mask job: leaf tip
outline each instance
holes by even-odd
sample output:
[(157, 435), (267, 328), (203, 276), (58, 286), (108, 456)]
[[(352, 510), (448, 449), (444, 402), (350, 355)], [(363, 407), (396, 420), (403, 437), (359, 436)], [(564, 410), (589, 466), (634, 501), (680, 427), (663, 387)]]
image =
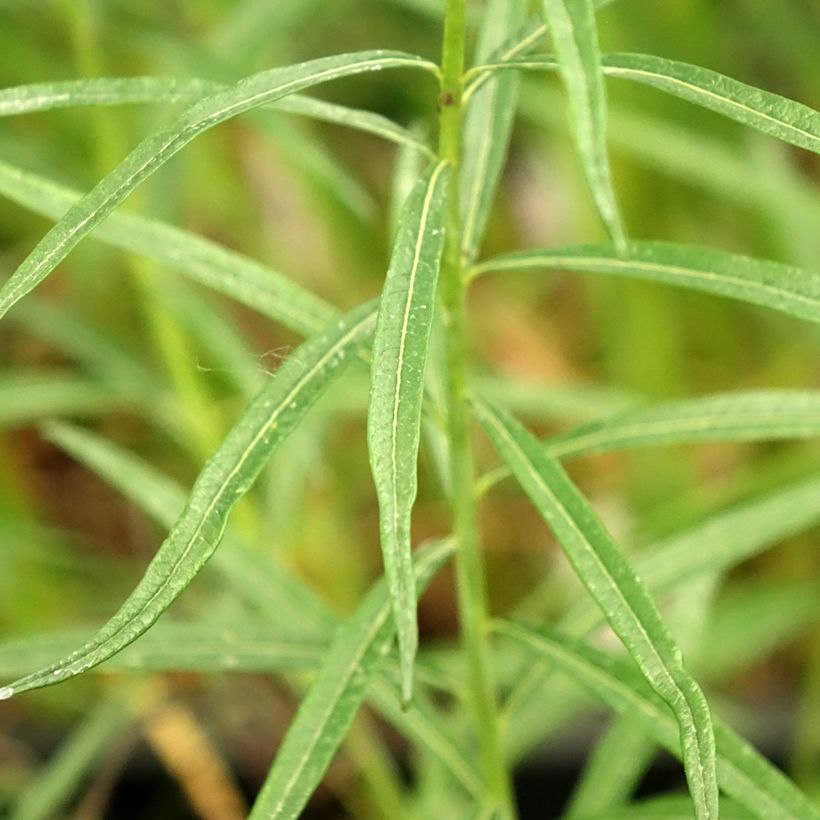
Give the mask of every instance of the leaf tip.
[(9, 686), (4, 687), (0, 688), (0, 701), (9, 699), (13, 696), (15, 691), (13, 687)]

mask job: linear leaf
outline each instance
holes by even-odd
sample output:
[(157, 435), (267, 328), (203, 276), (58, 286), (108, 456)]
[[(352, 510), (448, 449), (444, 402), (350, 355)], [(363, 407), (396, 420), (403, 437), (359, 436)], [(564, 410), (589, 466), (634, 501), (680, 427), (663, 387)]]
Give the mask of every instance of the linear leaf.
[(820, 322), (820, 274), (785, 264), (743, 256), (700, 246), (651, 241), (628, 242), (625, 250), (619, 254), (611, 244), (567, 246), (555, 249), (522, 251), (500, 256), (482, 263), (474, 268), (476, 274), (491, 271), (514, 271), (544, 269), (557, 269), (604, 274), (649, 280), (706, 292), (764, 306), (810, 321)]
[[(651, 55), (628, 53), (604, 54), (600, 61), (603, 74), (632, 80), (646, 84), (701, 106), (788, 143), (820, 154), (820, 112), (795, 100), (752, 86), (703, 67)], [(560, 62), (551, 56), (534, 55), (496, 62), (475, 68), (476, 80), (485, 73), (508, 69), (547, 71), (560, 70)]]
[[(459, 178), (462, 231), (462, 255), (466, 264), (471, 264), (477, 255), (484, 233), (502, 170), (508, 154), (509, 142), (518, 99), (518, 78), (513, 75), (495, 77), (474, 94), (466, 107), (463, 126), (463, 157)], [(520, 24), (524, 10), (520, 0), (495, 0), (485, 6), (476, 57), (480, 60), (487, 58)]]
[(67, 212), (39, 243), (0, 290), (0, 316), (48, 275), (81, 239), (92, 230), (140, 184), (200, 133), (235, 116), (311, 86), (354, 74), (391, 68), (410, 67), (434, 71), (436, 67), (420, 58), (400, 52), (370, 51), (323, 58), (293, 66), (274, 69), (247, 77), (233, 86), (194, 103), (173, 120), (171, 124), (145, 139), (109, 174)]
[[(10, 116), (59, 108), (94, 105), (107, 106), (141, 103), (163, 103), (190, 102), (230, 87), (222, 83), (196, 78), (145, 77), (99, 78), (22, 85), (0, 90), (0, 116)], [(430, 148), (410, 131), (381, 115), (297, 94), (270, 103), (275, 109), (361, 130), (398, 144), (410, 145), (432, 156)]]
[[(334, 308), (284, 275), (260, 263), (209, 240), (161, 221), (124, 213), (114, 213), (91, 236), (123, 250), (146, 256), (244, 304), (302, 334), (310, 334), (321, 329), (339, 315)], [(0, 194), (37, 213), (56, 220), (83, 197), (79, 192), (64, 187), (48, 179), (0, 162)]]
[(339, 323), (305, 343), (283, 364), (237, 422), (197, 478), (186, 507), (148, 568), (143, 578), (117, 613), (81, 648), (53, 664), (23, 677), (11, 685), (10, 689), (17, 692), (52, 684), (73, 676), (109, 658), (148, 629), (187, 586), (213, 553), (222, 537), (231, 508), (248, 491), (273, 451), (301, 420), (313, 402), (353, 355), (356, 347), (371, 334), (375, 316), (372, 303), (365, 303), (350, 313)]
[(548, 439), (544, 445), (550, 456), (562, 458), (587, 453), (629, 448), (707, 441), (792, 439), (820, 435), (820, 391), (776, 390), (742, 391), (633, 409), (617, 415), (582, 425), (564, 434)]
[[(681, 749), (675, 724), (663, 703), (646, 685), (629, 665), (586, 644), (559, 636), (544, 629), (536, 629), (511, 623), (498, 623), (498, 632), (526, 647), (534, 654), (556, 665), (574, 680), (620, 713), (628, 713), (641, 721), (647, 733), (676, 756), (681, 757)], [(715, 720), (715, 731), (718, 774), (722, 789), (741, 805), (751, 810), (755, 816), (769, 820), (815, 820), (820, 817), (820, 812), (795, 786), (744, 740), (720, 720)]]
[(798, 102), (744, 83), (702, 67), (650, 55), (618, 53), (606, 55), (604, 61), (606, 75), (625, 78), (644, 83), (716, 112), (793, 145), (820, 153), (820, 112)]
[(476, 415), (521, 486), (555, 533), (574, 569), (614, 630), (629, 651), (653, 689), (669, 706), (677, 718), (686, 771), (698, 818), (717, 818), (717, 786), (714, 768), (714, 741), (708, 705), (698, 685), (685, 669), (680, 651), (662, 619), (654, 602), (590, 506), (557, 462), (546, 455), (537, 439), (512, 419), (501, 415), (482, 402), (473, 401)]
[[(390, 647), (395, 629), (391, 616), (392, 606), (387, 584), (383, 578), (368, 593), (351, 618), (339, 631), (311, 688), (288, 731), (251, 813), (251, 818), (297, 818), (313, 790), (318, 784), (346, 733), (363, 699), (374, 671)], [(419, 590), (423, 588), (453, 551), (452, 543), (444, 540), (416, 553), (414, 574)]]
[(606, 97), (602, 73), (594, 6), (591, 0), (542, 0), (543, 14), (550, 28), (559, 71), (567, 93), (571, 124), (580, 161), (596, 206), (609, 233), (618, 248), (626, 243), (626, 236), (613, 189), (606, 145)]
[(64, 373), (41, 371), (13, 371), (0, 374), (0, 394), (3, 398), (0, 408), (0, 428), (28, 424), (45, 416), (62, 415), (85, 416), (98, 414), (119, 407), (126, 407), (140, 399), (135, 393), (129, 394), (121, 390), (113, 394), (111, 388), (88, 378)]
[(445, 208), (449, 176), (447, 163), (440, 162), (429, 169), (418, 181), (406, 204), (405, 215), (396, 238), (381, 297), (373, 347), (372, 382), (368, 416), (368, 442), (371, 467), (379, 501), (381, 545), (396, 621), (402, 672), (403, 696), (409, 701), (412, 689), (412, 667), (418, 643), (410, 538), (411, 514), (417, 490), (417, 464), (425, 367), (435, 303), (435, 291), (444, 240)]

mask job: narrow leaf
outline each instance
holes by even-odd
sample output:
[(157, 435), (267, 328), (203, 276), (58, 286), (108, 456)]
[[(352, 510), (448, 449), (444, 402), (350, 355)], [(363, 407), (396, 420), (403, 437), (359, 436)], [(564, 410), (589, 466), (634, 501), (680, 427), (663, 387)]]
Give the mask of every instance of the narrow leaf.
[(565, 434), (549, 438), (544, 446), (552, 457), (564, 457), (599, 451), (703, 441), (744, 441), (801, 438), (820, 435), (820, 391), (774, 390), (737, 392), (662, 404), (632, 410), (578, 427)]
[(81, 239), (92, 230), (140, 184), (200, 133), (235, 116), (312, 86), (345, 76), (390, 68), (411, 67), (434, 71), (436, 67), (420, 58), (399, 52), (371, 51), (323, 58), (294, 66), (274, 69), (247, 77), (235, 85), (192, 104), (169, 125), (146, 139), (90, 192), (71, 208), (38, 244), (0, 291), (0, 316), (48, 275)]
[(608, 76), (621, 77), (641, 82), (721, 114), (791, 144), (820, 154), (820, 112), (798, 102), (744, 83), (702, 67), (650, 55), (617, 53), (604, 57), (604, 71)]
[(474, 401), (476, 415), (521, 486), (555, 533), (575, 571), (655, 691), (669, 706), (677, 718), (686, 771), (698, 818), (717, 818), (717, 787), (714, 766), (714, 743), (709, 708), (699, 687), (683, 666), (682, 655), (661, 617), (654, 602), (590, 506), (557, 462), (545, 455), (539, 441), (512, 419), (501, 415), (482, 402)]
[(397, 627), (402, 673), (403, 696), (409, 701), (412, 690), (412, 667), (418, 643), (410, 535), (411, 513), (417, 490), (417, 463), (425, 368), (435, 302), (435, 291), (444, 240), (445, 208), (449, 177), (447, 163), (441, 162), (432, 167), (422, 176), (408, 199), (382, 292), (373, 346), (372, 382), (368, 418), (368, 442), (371, 467), (379, 500), (381, 545)]
[[(391, 616), (391, 597), (384, 579), (372, 588), (349, 621), (340, 629), (312, 686), (289, 729), (251, 813), (251, 818), (270, 820), (299, 817), (312, 791), (320, 781), (349, 728), (364, 697), (371, 677), (390, 647), (395, 629)], [(453, 543), (444, 541), (419, 551), (415, 559), (414, 577), (419, 589), (423, 588), (453, 551)]]
[(197, 478), (185, 509), (151, 563), (141, 581), (117, 613), (81, 648), (53, 664), (23, 677), (11, 685), (10, 690), (18, 692), (60, 682), (106, 660), (147, 630), (188, 585), (214, 552), (222, 537), (231, 508), (249, 490), (273, 451), (303, 418), (312, 403), (354, 354), (355, 348), (371, 334), (375, 316), (372, 305), (367, 302), (350, 313), (341, 322), (302, 345), (280, 368), (234, 426)]
[[(460, 171), (460, 195), (462, 230), (462, 255), (467, 265), (473, 262), (479, 250), (504, 164), (506, 160), (518, 96), (518, 78), (514, 75), (496, 76), (474, 94), (466, 107), (463, 128), (463, 159)], [(476, 55), (479, 60), (486, 59), (521, 23), (524, 9), (520, 0), (494, 0), (485, 7)]]
[(610, 245), (578, 245), (546, 250), (527, 250), (494, 258), (477, 266), (474, 272), (556, 269), (595, 273), (649, 280), (706, 292), (764, 306), (810, 321), (820, 322), (820, 274), (784, 264), (742, 256), (710, 248), (662, 242), (629, 242), (622, 254)]
[(593, 0), (542, 0), (543, 13), (549, 27), (561, 77), (567, 92), (571, 124), (579, 158), (595, 203), (606, 227), (617, 247), (621, 248), (627, 242), (613, 189), (606, 145), (606, 101)]
[[(338, 315), (334, 308), (284, 275), (258, 262), (195, 234), (156, 220), (125, 213), (114, 213), (91, 236), (123, 250), (139, 254), (175, 269), (192, 279), (230, 297), (302, 334), (308, 335), (321, 329)], [(43, 177), (0, 162), (0, 194), (21, 205), (47, 217), (57, 219), (82, 198), (81, 194)]]
[[(536, 656), (556, 665), (572, 679), (598, 697), (619, 713), (630, 714), (641, 721), (646, 732), (675, 756), (681, 757), (681, 749), (675, 724), (664, 704), (646, 685), (629, 665), (586, 644), (557, 635), (545, 629), (537, 629), (510, 623), (498, 623), (497, 631), (527, 648)], [(751, 746), (720, 720), (715, 720), (717, 767), (721, 788), (743, 806), (751, 810), (755, 816), (769, 820), (819, 820), (820, 812), (798, 789)]]

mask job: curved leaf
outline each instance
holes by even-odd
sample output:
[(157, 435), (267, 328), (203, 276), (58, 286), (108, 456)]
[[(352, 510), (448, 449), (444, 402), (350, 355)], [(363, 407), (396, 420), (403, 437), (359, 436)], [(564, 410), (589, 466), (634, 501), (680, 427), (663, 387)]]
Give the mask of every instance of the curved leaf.
[[(302, 334), (308, 335), (321, 329), (339, 315), (336, 309), (283, 274), (252, 259), (198, 235), (157, 220), (126, 213), (114, 213), (93, 232), (92, 237), (118, 248), (145, 256), (182, 273), (192, 279), (225, 295)], [(0, 162), (0, 194), (40, 214), (56, 220), (83, 197), (80, 193), (40, 176)]]
[[(682, 755), (675, 725), (664, 703), (652, 693), (629, 665), (586, 644), (568, 639), (544, 629), (536, 629), (512, 623), (497, 623), (497, 631), (527, 648), (536, 656), (555, 664), (571, 678), (620, 713), (626, 713), (640, 720), (646, 732), (678, 758)], [(740, 804), (750, 809), (755, 816), (772, 820), (818, 820), (820, 812), (796, 787), (752, 747), (723, 722), (715, 720), (716, 762), (721, 788)]]
[(409, 701), (412, 689), (412, 666), (418, 643), (410, 538), (411, 513), (417, 490), (417, 463), (425, 367), (435, 303), (435, 291), (444, 240), (444, 226), (449, 174), (447, 162), (440, 162), (428, 170), (420, 179), (407, 200), (381, 297), (373, 347), (372, 382), (368, 416), (368, 442), (371, 467), (379, 501), (381, 545), (396, 620), (402, 673), (403, 696)]
[(233, 86), (194, 103), (166, 127), (144, 140), (109, 174), (89, 193), (73, 206), (46, 235), (0, 290), (0, 316), (48, 275), (81, 239), (95, 227), (140, 184), (200, 133), (235, 116), (311, 86), (354, 74), (391, 68), (412, 67), (435, 71), (434, 65), (416, 56), (390, 51), (370, 51), (323, 58), (293, 66), (274, 69), (247, 77)]
[(604, 71), (607, 76), (620, 77), (641, 82), (716, 112), (793, 145), (820, 153), (820, 112), (798, 102), (744, 83), (702, 67), (650, 55), (617, 53), (604, 56)]
[(571, 124), (578, 154), (594, 201), (612, 239), (619, 248), (627, 241), (613, 188), (606, 146), (606, 101), (593, 0), (542, 0), (543, 14), (550, 28), (559, 71), (567, 93)]
[(21, 678), (3, 691), (19, 692), (60, 682), (104, 661), (144, 633), (187, 586), (211, 556), (221, 540), (231, 508), (250, 488), (273, 451), (301, 420), (313, 402), (354, 354), (356, 347), (371, 334), (375, 316), (372, 303), (366, 303), (348, 314), (341, 322), (302, 345), (280, 368), (234, 426), (197, 478), (185, 509), (149, 566), (143, 578), (117, 613), (81, 648), (56, 662)]
[[(340, 629), (308, 694), (301, 704), (254, 805), (250, 818), (270, 820), (299, 817), (313, 789), (317, 786), (349, 728), (364, 697), (371, 677), (390, 647), (395, 629), (391, 616), (391, 596), (384, 578), (371, 589), (349, 621)], [(453, 543), (444, 541), (420, 550), (415, 557), (414, 577), (419, 589), (423, 588), (453, 551)]]
[(578, 576), (638, 665), (655, 692), (667, 703), (677, 718), (686, 771), (698, 818), (716, 818), (718, 801), (714, 756), (714, 739), (709, 708), (698, 685), (684, 667), (681, 653), (660, 615), (654, 602), (590, 506), (557, 462), (545, 455), (538, 440), (511, 418), (501, 415), (482, 402), (473, 400), (476, 415), (521, 486), (553, 530)]
[(595, 273), (642, 279), (688, 288), (764, 306), (804, 319), (820, 323), (820, 275), (790, 265), (747, 257), (709, 248), (662, 242), (629, 242), (622, 254), (609, 244), (567, 246), (554, 249), (520, 251), (491, 259), (475, 267), (474, 274), (492, 271), (516, 271), (546, 269), (556, 269)]

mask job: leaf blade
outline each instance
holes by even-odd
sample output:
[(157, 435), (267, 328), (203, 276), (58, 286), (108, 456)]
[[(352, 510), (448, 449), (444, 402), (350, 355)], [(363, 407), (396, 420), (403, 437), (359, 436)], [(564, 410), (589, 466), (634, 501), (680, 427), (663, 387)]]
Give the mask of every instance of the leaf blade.
[[(658, 742), (676, 756), (681, 754), (673, 721), (661, 702), (627, 664), (584, 643), (568, 639), (544, 629), (536, 629), (513, 623), (506, 622), (497, 624), (497, 632), (520, 643), (569, 674), (572, 678), (620, 713), (627, 713), (640, 719), (646, 731)], [(722, 721), (715, 720), (717, 761), (721, 787), (739, 803), (751, 809), (755, 815), (769, 820), (813, 818), (820, 818), (820, 813), (796, 787), (753, 748)]]
[[(322, 777), (364, 698), (370, 677), (389, 646), (395, 628), (391, 618), (392, 606), (384, 578), (372, 588), (345, 626), (341, 628), (312, 687), (300, 706), (250, 814), (250, 818), (295, 818), (299, 816), (310, 794)], [(417, 553), (414, 572), (421, 590), (452, 552), (453, 544), (441, 541)]]
[(435, 66), (421, 58), (399, 52), (371, 51), (324, 58), (285, 68), (269, 70), (246, 78), (235, 85), (196, 102), (180, 114), (171, 124), (145, 139), (119, 165), (68, 211), (62, 219), (48, 232), (0, 290), (0, 318), (17, 301), (39, 284), (82, 238), (92, 230), (139, 185), (189, 142), (205, 130), (240, 114), (311, 86), (349, 75), (389, 68), (413, 67), (435, 72)]
[(542, 0), (543, 15), (550, 28), (559, 70), (567, 95), (576, 147), (590, 190), (600, 215), (615, 245), (620, 248), (626, 243), (626, 235), (613, 188), (606, 146), (606, 97), (601, 65), (594, 6), (591, 0)]
[(473, 269), (476, 275), (490, 271), (517, 271), (535, 269), (558, 269), (643, 279), (701, 291), (763, 306), (803, 319), (820, 323), (820, 274), (781, 263), (753, 258), (701, 246), (653, 241), (633, 241), (628, 243), (624, 252), (619, 254), (610, 244), (569, 246), (545, 250), (529, 250), (503, 255), (482, 263)]
[(554, 532), (578, 575), (654, 690), (672, 709), (678, 721), (686, 771), (698, 818), (717, 817), (717, 786), (714, 768), (714, 740), (709, 709), (700, 688), (684, 667), (680, 650), (665, 625), (651, 597), (637, 577), (592, 509), (557, 462), (545, 455), (537, 440), (516, 422), (477, 400), (472, 400), (475, 414), (523, 489)]
[(372, 331), (375, 315), (372, 304), (365, 303), (352, 311), (338, 324), (302, 345), (295, 356), (289, 357), (235, 425), (197, 478), (186, 507), (137, 586), (116, 614), (81, 648), (53, 664), (23, 677), (11, 684), (10, 690), (18, 692), (60, 682), (106, 660), (145, 632), (186, 587), (214, 552), (223, 534), (231, 507), (246, 493), (275, 448), (299, 422), (321, 391), (354, 354), (357, 347)]
[(374, 338), (367, 434), (370, 463), (379, 502), (381, 546), (397, 627), (404, 699), (409, 701), (412, 690), (412, 667), (418, 642), (411, 556), (410, 520), (417, 489), (416, 464), (418, 454), (425, 367), (431, 330), (438, 270), (443, 249), (445, 211), (450, 167), (443, 161), (433, 166), (422, 176), (409, 196), (383, 288)]

